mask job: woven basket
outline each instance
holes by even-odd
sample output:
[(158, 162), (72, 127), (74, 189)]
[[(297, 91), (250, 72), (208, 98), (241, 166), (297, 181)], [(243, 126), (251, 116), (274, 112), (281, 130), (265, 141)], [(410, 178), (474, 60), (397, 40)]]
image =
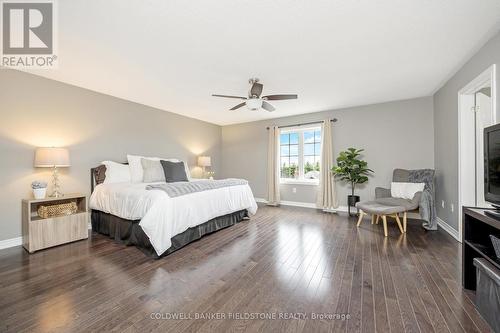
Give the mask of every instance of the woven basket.
[(67, 202), (69, 203), (64, 203), (52, 205), (39, 205), (37, 212), (40, 218), (48, 218), (67, 215), (75, 214), (78, 209), (76, 202)]

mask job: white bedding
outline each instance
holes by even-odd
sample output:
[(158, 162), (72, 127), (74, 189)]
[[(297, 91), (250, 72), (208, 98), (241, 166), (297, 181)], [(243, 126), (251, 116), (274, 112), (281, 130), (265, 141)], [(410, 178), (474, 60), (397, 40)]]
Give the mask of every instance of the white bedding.
[(169, 197), (163, 190), (146, 190), (146, 186), (152, 183), (115, 183), (111, 184), (100, 184), (94, 190), (90, 199), (89, 208), (115, 215), (124, 219), (135, 220), (141, 220), (139, 224), (149, 238), (151, 243), (159, 256), (171, 246), (171, 238), (190, 228), (206, 222), (211, 219), (245, 209), (252, 215), (257, 212), (257, 205), (249, 185), (239, 185), (193, 193), (173, 198)]

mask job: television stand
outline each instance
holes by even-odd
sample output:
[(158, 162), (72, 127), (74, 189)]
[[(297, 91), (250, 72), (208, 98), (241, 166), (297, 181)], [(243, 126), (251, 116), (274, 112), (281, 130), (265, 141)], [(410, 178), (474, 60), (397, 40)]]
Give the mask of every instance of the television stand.
[(491, 217), (490, 214), (497, 211), (490, 209), (463, 207), (462, 261), (462, 272), (463, 276), (462, 283), (464, 289), (476, 290), (476, 271), (472, 260), (477, 257), (481, 257), (486, 259), (495, 267), (500, 270), (500, 259), (496, 257), (494, 249), (489, 236), (493, 235), (500, 238), (500, 221), (495, 217)]

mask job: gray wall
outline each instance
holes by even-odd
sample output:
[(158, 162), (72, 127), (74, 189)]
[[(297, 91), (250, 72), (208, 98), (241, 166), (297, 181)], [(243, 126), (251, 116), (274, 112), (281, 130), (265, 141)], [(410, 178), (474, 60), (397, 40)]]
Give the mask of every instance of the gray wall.
[[(434, 96), (435, 155), (436, 177), (436, 193), (437, 213), (440, 218), (458, 231), (458, 142), (458, 91), (493, 64), (497, 64), (497, 81), (500, 76), (500, 34), (497, 34), (484, 46), (449, 80), (444, 85)], [(497, 105), (500, 105), (500, 95), (497, 84)], [(445, 208), (441, 207), (441, 200), (445, 200)], [(451, 212), (451, 203), (455, 207), (454, 212)]]
[[(334, 124), (333, 132), (334, 155), (349, 147), (365, 148), (365, 158), (376, 174), (358, 192), (364, 200), (373, 198), (375, 186), (389, 186), (392, 176), (392, 170), (397, 167), (408, 168), (434, 168), (434, 137), (432, 96), (415, 99), (315, 113), (256, 122), (226, 126), (222, 127), (222, 177), (240, 177), (248, 179), (255, 196), (259, 198), (267, 198), (266, 176), (267, 154), (267, 125), (288, 125), (303, 122), (317, 121), (335, 117), (340, 120)], [(281, 185), (282, 200), (295, 202), (312, 203), (316, 201), (317, 186), (303, 185)], [(339, 183), (337, 190), (340, 205), (345, 206), (349, 187)], [(297, 193), (291, 192), (295, 186)]]
[(105, 159), (125, 161), (127, 153), (173, 157), (187, 160), (190, 165), (195, 165), (197, 154), (208, 154), (212, 156), (215, 171), (219, 171), (221, 132), (221, 127), (215, 125), (159, 110), (17, 71), (0, 69), (0, 78), (0, 240), (21, 236), (21, 199), (31, 196), (30, 182), (36, 179), (50, 181), (51, 171), (33, 168), (34, 150), (36, 146), (60, 146), (69, 147), (72, 165), (68, 170), (61, 169), (62, 190), (66, 192), (77, 192), (90, 193), (89, 169)]

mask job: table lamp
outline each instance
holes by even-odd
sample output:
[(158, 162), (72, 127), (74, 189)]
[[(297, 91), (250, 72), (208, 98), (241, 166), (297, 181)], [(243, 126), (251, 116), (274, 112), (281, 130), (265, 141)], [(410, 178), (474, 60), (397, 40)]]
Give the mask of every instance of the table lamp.
[(59, 181), (58, 168), (63, 167), (69, 167), (70, 163), (69, 152), (67, 148), (45, 147), (38, 147), (35, 151), (34, 167), (43, 168), (53, 168), (53, 191), (50, 197), (60, 197), (64, 195), (59, 191)]
[(203, 177), (205, 177), (206, 173), (205, 168), (211, 166), (211, 157), (209, 156), (199, 156), (198, 159), (198, 166), (201, 166), (203, 170)]

